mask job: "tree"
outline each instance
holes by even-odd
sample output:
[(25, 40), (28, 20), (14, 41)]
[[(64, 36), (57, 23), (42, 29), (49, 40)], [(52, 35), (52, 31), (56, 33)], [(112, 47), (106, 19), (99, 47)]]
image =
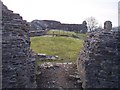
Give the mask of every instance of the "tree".
[(93, 31), (97, 28), (98, 22), (95, 18), (91, 16), (92, 17), (88, 17), (86, 20), (88, 28), (89, 31)]

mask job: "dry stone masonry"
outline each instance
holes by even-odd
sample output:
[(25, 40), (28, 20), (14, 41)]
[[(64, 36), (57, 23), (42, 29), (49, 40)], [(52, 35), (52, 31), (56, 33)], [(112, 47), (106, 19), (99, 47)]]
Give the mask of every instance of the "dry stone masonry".
[(1, 21), (2, 17), (2, 5), (0, 1), (0, 89), (2, 89), (2, 19)]
[[(2, 23), (2, 88), (36, 88), (35, 65), (35, 59), (30, 49), (30, 38), (29, 31), (30, 29), (28, 23), (24, 20), (22, 18), (19, 14), (13, 13), (13, 11), (9, 10), (6, 6), (2, 4), (2, 19), (0, 16), (0, 23)], [(120, 68), (119, 70), (120, 62), (119, 63), (120, 55), (120, 30), (118, 30), (118, 32), (111, 32), (112, 24), (109, 20), (104, 23), (105, 26), (103, 30), (89, 33), (83, 49), (81, 52), (77, 61), (77, 66), (79, 73), (79, 75), (82, 81), (82, 87), (85, 88), (119, 88), (120, 84), (119, 80), (120, 76)], [(64, 24), (63, 27), (64, 25), (65, 31), (68, 26), (70, 26), (69, 28), (76, 25), (69, 25)], [(57, 70), (55, 73), (59, 75), (62, 74)], [(82, 28), (86, 28), (86, 23), (84, 22), (83, 21), (84, 27)], [(62, 81), (63, 78), (62, 78), (58, 80), (60, 80), (63, 85), (65, 84)], [(40, 80), (44, 78), (39, 77)], [(51, 74), (52, 73), (46, 72), (47, 73)], [(41, 87), (41, 84), (38, 85)], [(50, 79), (47, 75), (48, 79)], [(1, 0), (0, 3), (2, 3)]]
[(91, 32), (88, 36), (87, 41), (86, 39), (85, 44), (83, 49), (80, 53), (80, 55), (77, 61), (77, 65), (79, 72), (80, 77), (83, 83), (82, 86), (84, 88), (119, 88), (119, 84), (120, 68), (119, 70), (120, 62), (120, 54), (119, 50), (120, 42), (120, 34), (117, 32), (113, 32), (111, 31), (112, 25), (113, 24), (109, 21), (107, 21), (103, 24), (105, 25), (103, 30), (94, 32)]
[(34, 88), (36, 87), (35, 78), (35, 61), (31, 53), (30, 48), (30, 41), (29, 32), (29, 28), (25, 20), (21, 19), (23, 18), (18, 14), (12, 12), (14, 11), (8, 10), (8, 8), (4, 5), (2, 3), (2, 24), (3, 28), (2, 33), (2, 88)]
[(55, 29), (69, 31), (77, 32), (86, 33), (87, 31), (87, 25), (86, 21), (82, 21), (84, 22), (81, 24), (68, 24), (62, 23), (58, 21), (50, 20), (33, 20), (33, 21), (29, 23), (30, 27), (31, 27), (31, 31), (39, 31), (46, 30)]

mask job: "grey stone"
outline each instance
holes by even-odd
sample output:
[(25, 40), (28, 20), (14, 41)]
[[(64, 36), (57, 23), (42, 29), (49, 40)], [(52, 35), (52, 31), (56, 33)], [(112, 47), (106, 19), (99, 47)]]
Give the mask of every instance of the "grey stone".
[(118, 32), (111, 32), (112, 26), (110, 21), (108, 22), (109, 21), (105, 22), (105, 26), (103, 30), (93, 32), (89, 33), (83, 49), (80, 53), (79, 57), (77, 61), (77, 65), (80, 77), (83, 83), (83, 85), (82, 83), (83, 88), (119, 88), (119, 85), (120, 81), (118, 77), (120, 77), (120, 72), (119, 74), (120, 68), (119, 70), (120, 62), (119, 63), (120, 55), (119, 48), (120, 40), (120, 33)]
[(8, 9), (5, 5), (2, 5), (2, 15), (3, 13), (2, 22), (2, 28), (3, 26), (2, 35), (2, 69), (2, 88), (34, 88), (36, 87), (35, 80), (35, 60), (33, 60), (32, 53), (30, 50), (30, 43), (29, 30), (29, 26), (25, 20), (22, 20), (22, 17), (18, 14), (13, 13), (13, 11), (9, 10)]

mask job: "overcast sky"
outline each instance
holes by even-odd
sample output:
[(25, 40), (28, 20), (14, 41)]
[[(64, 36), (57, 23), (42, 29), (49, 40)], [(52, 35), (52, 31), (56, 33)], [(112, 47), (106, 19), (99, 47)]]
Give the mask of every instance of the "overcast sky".
[(111, 20), (113, 22), (113, 26), (117, 26), (118, 24), (118, 1), (120, 0), (2, 0), (5, 5), (7, 5), (8, 8), (12, 10), (16, 13), (19, 13), (23, 18), (25, 20), (29, 21), (29, 22), (35, 19), (42, 20), (55, 20), (59, 21), (63, 23), (82, 23), (82, 21), (91, 16), (95, 17), (99, 22), (99, 23), (103, 25), (104, 21), (109, 20)]

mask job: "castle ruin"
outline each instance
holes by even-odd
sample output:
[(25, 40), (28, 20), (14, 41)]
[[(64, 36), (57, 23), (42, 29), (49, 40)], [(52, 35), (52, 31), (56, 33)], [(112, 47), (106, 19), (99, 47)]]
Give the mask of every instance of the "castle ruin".
[[(9, 10), (6, 6), (2, 4), (2, 19), (0, 19), (0, 24), (2, 21), (2, 88), (36, 88), (35, 66), (35, 60), (33, 56), (32, 55), (30, 48), (30, 43), (29, 26), (26, 21), (22, 19), (22, 17), (18, 14), (12, 12), (14, 11)], [(81, 51), (77, 61), (77, 66), (81, 80), (82, 80), (82, 87), (85, 88), (119, 88), (119, 81), (120, 71), (119, 67), (120, 65), (119, 61), (120, 57), (120, 34), (118, 30), (118, 32), (114, 32), (110, 31), (111, 27), (109, 28), (107, 27), (111, 26), (108, 22), (103, 30), (89, 33), (88, 38), (86, 39), (84, 47), (82, 51)], [(0, 3), (2, 3), (1, 0)]]

